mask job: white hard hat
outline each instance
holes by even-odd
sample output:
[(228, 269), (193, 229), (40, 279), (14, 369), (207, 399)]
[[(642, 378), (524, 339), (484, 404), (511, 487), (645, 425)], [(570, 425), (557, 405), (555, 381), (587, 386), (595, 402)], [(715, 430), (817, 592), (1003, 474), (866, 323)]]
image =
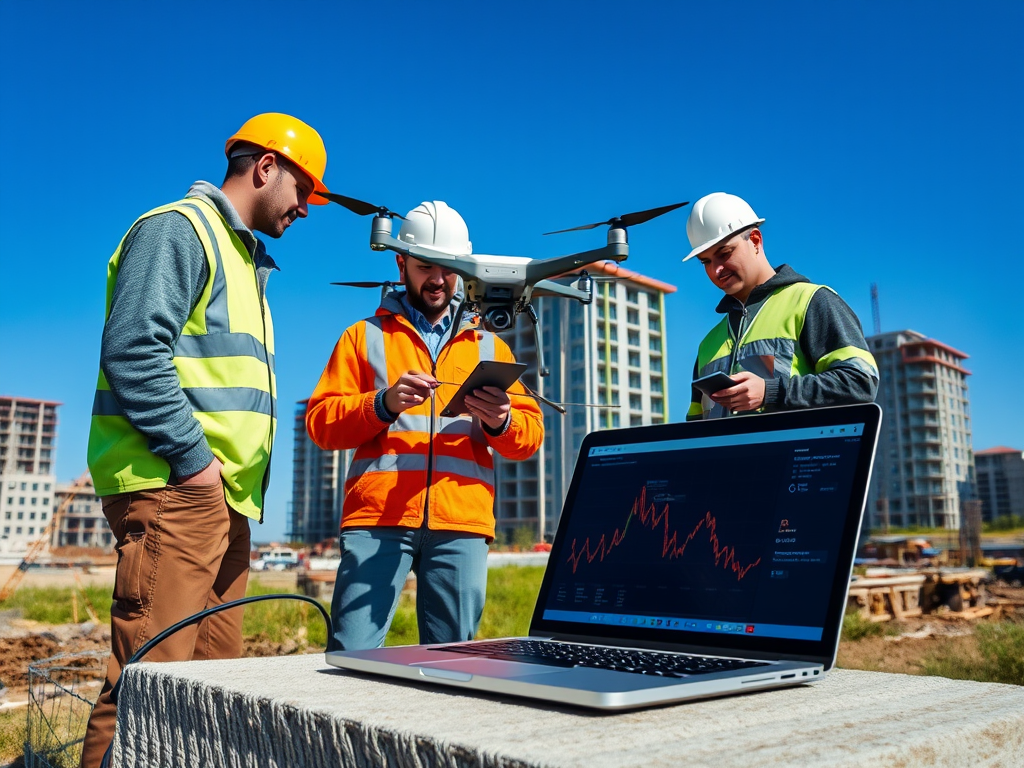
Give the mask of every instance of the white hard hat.
[(702, 197), (692, 207), (687, 222), (686, 230), (689, 241), (693, 250), (683, 259), (684, 262), (710, 249), (736, 234), (764, 223), (764, 219), (758, 217), (748, 203), (739, 197), (722, 192), (717, 192)]
[(403, 242), (437, 250), (452, 255), (470, 255), (472, 251), (472, 244), (469, 239), (468, 227), (462, 217), (445, 203), (441, 201), (424, 202), (408, 213), (397, 238)]

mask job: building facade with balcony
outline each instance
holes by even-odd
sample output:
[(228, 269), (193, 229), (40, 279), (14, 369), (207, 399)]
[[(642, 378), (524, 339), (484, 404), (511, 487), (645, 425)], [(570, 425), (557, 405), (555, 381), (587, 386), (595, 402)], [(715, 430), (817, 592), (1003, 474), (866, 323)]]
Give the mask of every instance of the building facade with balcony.
[(975, 458), (978, 494), (982, 504), (982, 517), (985, 522), (991, 522), (999, 517), (1015, 516), (1024, 518), (1024, 453), (1019, 449), (1000, 446), (975, 452)]
[(539, 540), (553, 537), (582, 440), (592, 430), (664, 423), (669, 420), (665, 295), (676, 292), (676, 287), (625, 269), (613, 262), (599, 262), (586, 267), (591, 276), (612, 280), (595, 282), (593, 302), (589, 305), (561, 298), (541, 297), (533, 300), (541, 321), (544, 364), (551, 373), (541, 378), (537, 374), (537, 349), (532, 325), (522, 318), (512, 330), (502, 333), (519, 361), (530, 365), (522, 379), (530, 389), (557, 403), (568, 403), (565, 416), (542, 404), (545, 428), (544, 444), (530, 460), (515, 462), (496, 457), (496, 489), (495, 512), (498, 534), (509, 537), (519, 528), (531, 529)]
[(51, 519), (56, 495), (55, 461), (58, 419), (57, 412), (60, 403), (28, 398), (0, 396), (0, 554), (19, 554), (25, 552), (30, 544), (43, 535)]
[(113, 534), (103, 513), (101, 499), (96, 494), (91, 481), (88, 485), (75, 488), (75, 483), (61, 483), (57, 485), (54, 508), (54, 514), (64, 504), (57, 526), (51, 537), (51, 547), (73, 547), (96, 548), (108, 551), (113, 549), (115, 542)]
[(338, 536), (344, 498), (344, 485), (353, 451), (325, 451), (316, 446), (308, 436), (305, 425), (307, 401), (303, 400), (297, 404), (294, 416), (293, 489), (287, 536), (289, 542), (310, 545)]
[(876, 400), (884, 411), (869, 496), (867, 515), (871, 529), (912, 526), (960, 529), (962, 504), (975, 497), (970, 406), (967, 378), (971, 372), (962, 366), (968, 355), (910, 329), (876, 335), (868, 339), (869, 348), (879, 365), (880, 383)]

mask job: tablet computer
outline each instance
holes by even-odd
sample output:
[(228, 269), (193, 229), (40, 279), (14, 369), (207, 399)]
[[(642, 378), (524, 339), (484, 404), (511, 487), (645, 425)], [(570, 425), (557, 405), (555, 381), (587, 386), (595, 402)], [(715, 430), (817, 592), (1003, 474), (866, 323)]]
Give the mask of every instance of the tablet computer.
[(520, 377), (527, 367), (525, 363), (514, 363), (495, 361), (481, 361), (461, 385), (455, 394), (444, 407), (440, 415), (446, 417), (453, 417), (466, 412), (464, 397), (475, 390), (487, 386), (495, 386), (505, 391)]
[(740, 383), (721, 371), (717, 371), (713, 373), (697, 379), (692, 382), (692, 386), (700, 391), (709, 397), (719, 391), (736, 385)]

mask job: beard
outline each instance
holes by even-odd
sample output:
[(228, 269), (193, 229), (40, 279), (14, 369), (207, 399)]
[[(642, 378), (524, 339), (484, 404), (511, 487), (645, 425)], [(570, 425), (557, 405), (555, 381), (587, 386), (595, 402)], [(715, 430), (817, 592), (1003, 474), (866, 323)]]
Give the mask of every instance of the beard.
[(446, 282), (442, 282), (440, 287), (443, 292), (443, 297), (437, 300), (427, 296), (438, 285), (424, 284), (418, 292), (414, 289), (407, 273), (404, 283), (409, 302), (412, 306), (429, 319), (436, 317), (443, 313), (454, 297), (454, 288)]

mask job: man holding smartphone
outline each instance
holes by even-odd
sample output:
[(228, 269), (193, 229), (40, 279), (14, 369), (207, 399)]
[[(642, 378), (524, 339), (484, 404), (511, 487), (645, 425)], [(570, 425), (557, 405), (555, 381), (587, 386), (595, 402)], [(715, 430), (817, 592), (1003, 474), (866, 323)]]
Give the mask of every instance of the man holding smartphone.
[[(692, 250), (682, 261), (698, 257), (708, 276), (725, 294), (716, 311), (725, 316), (701, 342), (694, 368), (694, 382), (687, 420), (714, 418), (745, 413), (873, 402), (878, 384), (878, 371), (855, 313), (830, 287), (813, 284), (785, 264), (774, 269), (767, 260), (760, 225), (764, 223), (743, 199), (717, 191), (695, 202), (686, 225)], [(700, 380), (724, 373), (733, 381), (708, 385)]]
[[(342, 556), (332, 602), (332, 650), (360, 650), (382, 646), (410, 569), (417, 575), (417, 614), (420, 643), (448, 643), (473, 639), (481, 617), (486, 591), (488, 545), (495, 535), (493, 451), (512, 461), (530, 458), (544, 441), (541, 411), (517, 381), (508, 393), (499, 387), (482, 387), (464, 397), (467, 413), (444, 419), (441, 409), (481, 360), (515, 361), (504, 341), (480, 327), (478, 316), (458, 312), (457, 275), (420, 259), (396, 256), (404, 291), (387, 294), (375, 316), (349, 327), (339, 341), (307, 406), (306, 427), (312, 441), (325, 450), (356, 449), (346, 481), (340, 545)], [(397, 239), (456, 255), (472, 253), (467, 228), (460, 215), (441, 201), (423, 203), (407, 215)]]

